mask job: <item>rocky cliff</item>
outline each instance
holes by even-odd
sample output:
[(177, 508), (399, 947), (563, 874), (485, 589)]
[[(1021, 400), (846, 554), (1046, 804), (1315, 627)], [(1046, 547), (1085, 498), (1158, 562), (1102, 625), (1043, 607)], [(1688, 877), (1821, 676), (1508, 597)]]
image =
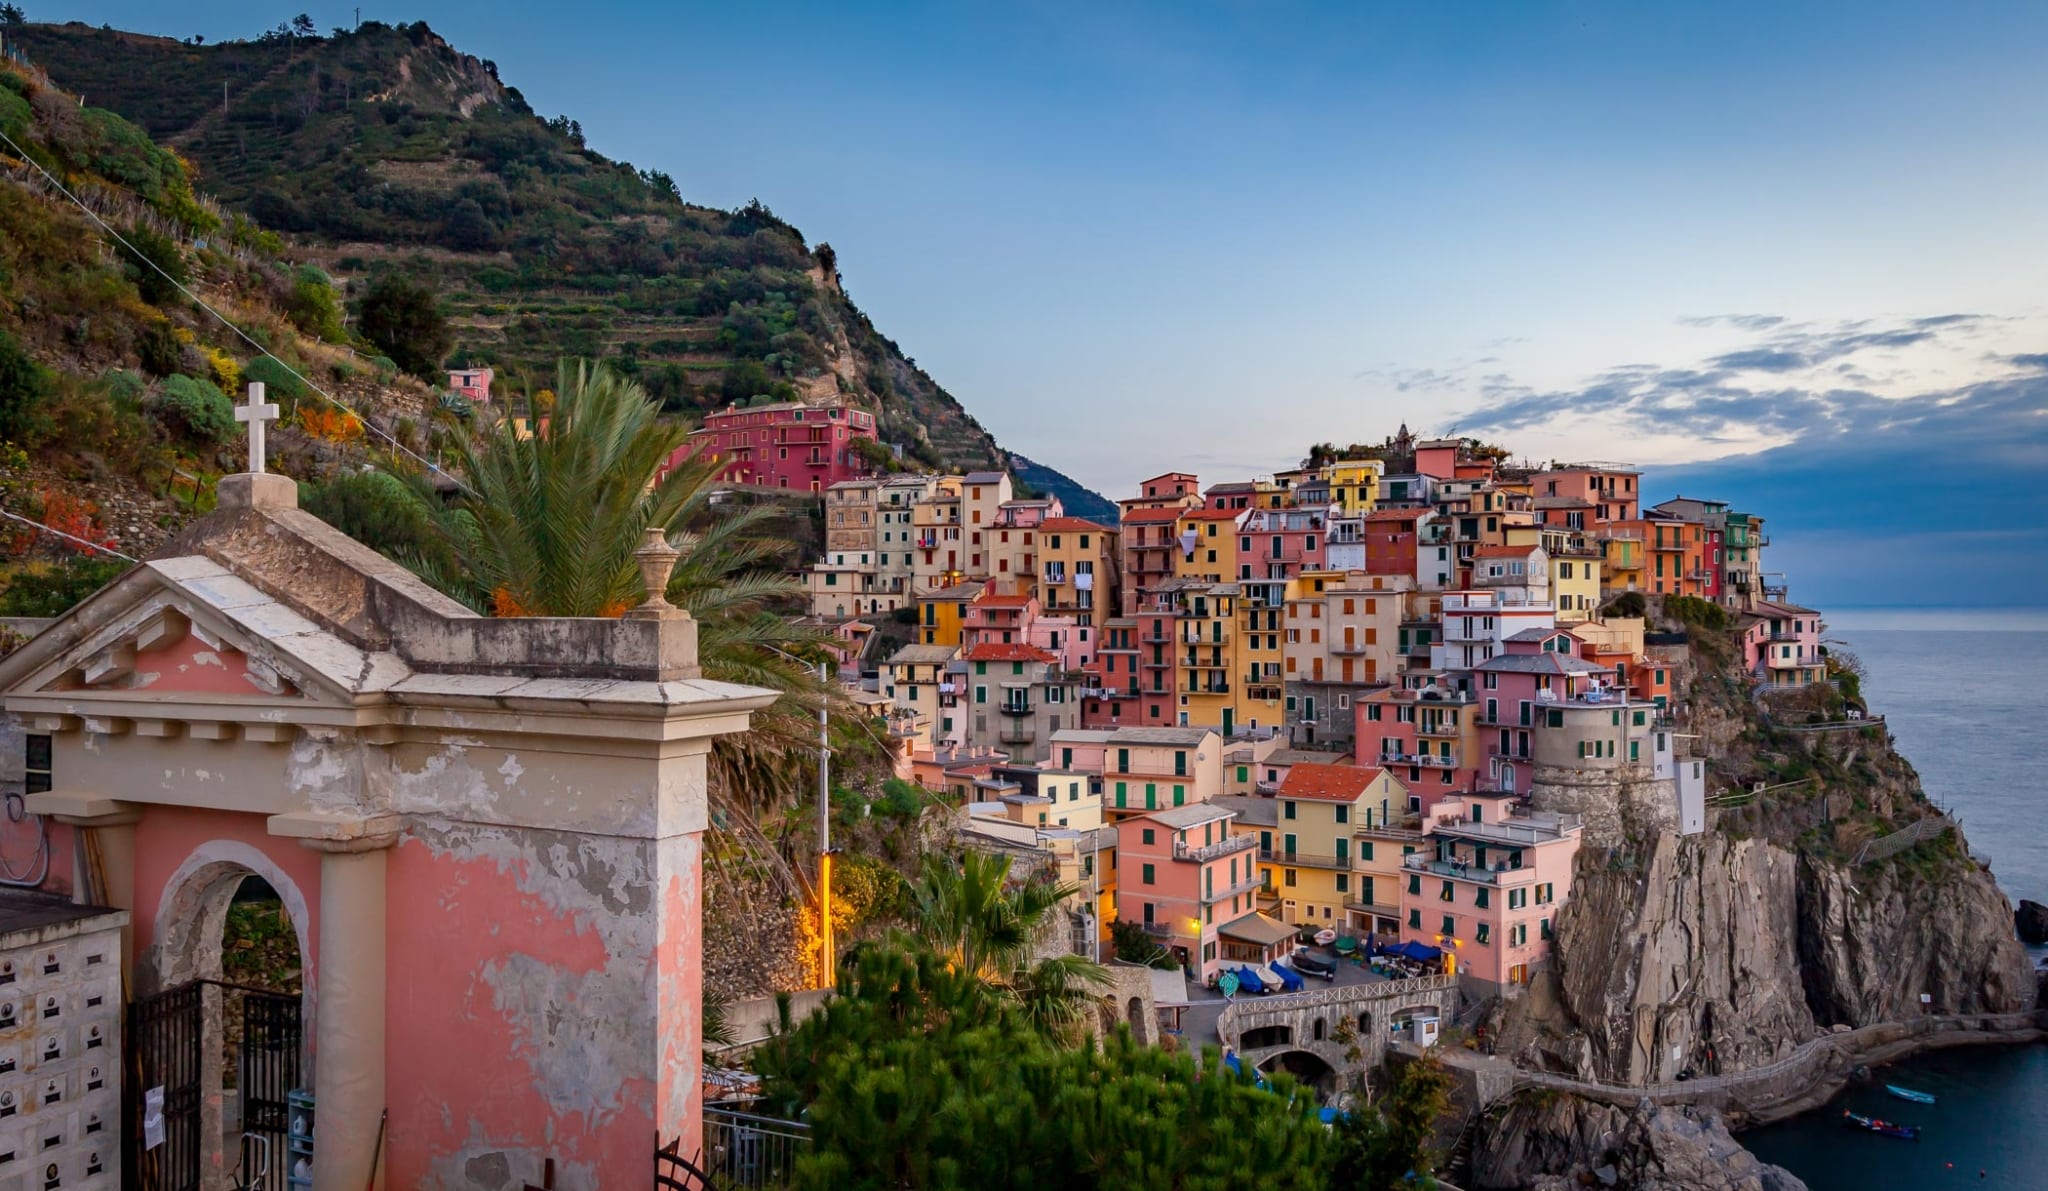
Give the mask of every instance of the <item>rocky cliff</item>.
[(1553, 1191), (1592, 1185), (1659, 1191), (1804, 1191), (1805, 1183), (1782, 1168), (1763, 1163), (1735, 1142), (1718, 1116), (1689, 1109), (1623, 1109), (1560, 1095), (1534, 1094), (1521, 1097), (1489, 1127), (1475, 1158), (1471, 1184), (1478, 1188)]
[(1814, 733), (1801, 720), (1828, 713), (1832, 690), (1766, 703), (1744, 684), (1720, 629), (1694, 624), (1690, 655), (1680, 667), (1682, 728), (1699, 741), (1722, 805), (1707, 833), (1681, 838), (1626, 813), (1612, 846), (1582, 849), (1572, 899), (1558, 920), (1553, 968), (1535, 994), (1511, 1009), (1502, 1041), (1533, 1066), (1632, 1085), (1673, 1079), (1681, 1070), (1730, 1072), (1766, 1064), (1826, 1028), (1905, 1020), (1925, 1014), (2013, 1012), (2033, 1007), (2032, 969), (2013, 932), (2011, 907), (1988, 870), (1970, 858), (1959, 827), (1873, 861), (1870, 844), (1933, 814), (1913, 770), (1880, 726)]

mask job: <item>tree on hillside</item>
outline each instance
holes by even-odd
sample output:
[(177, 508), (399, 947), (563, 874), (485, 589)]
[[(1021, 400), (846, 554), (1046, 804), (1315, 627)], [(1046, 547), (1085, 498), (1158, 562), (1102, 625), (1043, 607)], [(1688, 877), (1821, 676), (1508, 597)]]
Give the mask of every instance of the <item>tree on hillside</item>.
[(923, 946), (993, 991), (1015, 1000), (1035, 1027), (1051, 1036), (1065, 1033), (1078, 1023), (1090, 1005), (1093, 991), (1108, 983), (1107, 970), (1080, 955), (1062, 954), (1032, 962), (1033, 940), (1061, 915), (1060, 902), (1078, 891), (1072, 886), (1040, 881), (1010, 882), (1011, 858), (967, 851), (957, 863), (941, 855), (926, 855), (921, 873), (908, 892), (910, 934)]
[(415, 284), (396, 272), (387, 272), (373, 281), (358, 304), (357, 330), (403, 370), (436, 383), (443, 379), (436, 374), (440, 362), (452, 348), (454, 339), (433, 292), (424, 286)]
[(1437, 1157), (1433, 1150), (1436, 1123), (1448, 1107), (1453, 1078), (1435, 1058), (1399, 1064), (1386, 1091), (1376, 1100), (1355, 1109), (1337, 1124), (1337, 1158), (1332, 1169), (1331, 1186), (1368, 1191), (1388, 1191), (1420, 1185), (1432, 1174)]
[(905, 1187), (977, 1189), (1110, 1188), (1145, 1191), (1236, 1186), (1248, 1178), (1270, 1191), (1320, 1191), (1325, 1185), (1332, 1138), (1317, 1119), (1314, 1101), (1282, 1075), (1269, 1092), (1226, 1070), (1212, 1049), (1201, 1060), (1136, 1044), (1122, 1030), (1100, 1046), (1062, 1047), (1032, 1028), (1022, 1008), (935, 953), (870, 946), (842, 971), (837, 995), (820, 1013), (769, 1041), (753, 1059), (771, 1111), (805, 1115), (812, 1127), (812, 1148), (797, 1161), (796, 1188), (877, 1191)]
[(0, 25), (17, 26), (26, 24), (26, 16), (22, 8), (12, 3), (0, 4)]
[(301, 13), (292, 20), (290, 28), (293, 35), (300, 38), (313, 38), (316, 33), (316, 27), (309, 14)]

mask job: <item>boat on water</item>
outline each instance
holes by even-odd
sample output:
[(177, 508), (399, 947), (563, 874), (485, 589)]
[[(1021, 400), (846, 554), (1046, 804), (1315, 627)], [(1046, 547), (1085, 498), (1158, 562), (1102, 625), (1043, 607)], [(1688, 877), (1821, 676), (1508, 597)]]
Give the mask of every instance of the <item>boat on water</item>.
[(1899, 1099), (1920, 1104), (1934, 1104), (1936, 1100), (1936, 1095), (1896, 1085), (1886, 1084), (1885, 1088), (1888, 1093)]
[(1917, 1126), (1904, 1125), (1873, 1118), (1845, 1109), (1844, 1114), (1845, 1124), (1886, 1136), (1915, 1141), (1919, 1140), (1919, 1130)]

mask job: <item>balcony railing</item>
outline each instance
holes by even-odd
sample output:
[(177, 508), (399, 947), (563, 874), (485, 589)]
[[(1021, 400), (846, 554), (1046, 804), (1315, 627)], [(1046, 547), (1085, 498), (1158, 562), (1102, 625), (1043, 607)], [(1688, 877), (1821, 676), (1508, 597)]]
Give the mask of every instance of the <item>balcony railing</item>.
[(1261, 887), (1262, 880), (1254, 874), (1238, 882), (1203, 895), (1200, 900), (1205, 903), (1214, 903), (1224, 901), (1235, 896), (1251, 892)]
[(1534, 877), (1533, 866), (1510, 866), (1504, 863), (1486, 866), (1456, 864), (1418, 853), (1403, 857), (1403, 869), (1410, 871), (1430, 874), (1444, 878), (1496, 885), (1519, 882), (1523, 877)]
[(1312, 853), (1261, 847), (1259, 857), (1261, 861), (1287, 866), (1321, 868), (1349, 871), (1351, 857)]
[(1334, 655), (1348, 656), (1365, 654), (1370, 648), (1362, 642), (1346, 640), (1329, 644), (1329, 652)]
[(1455, 738), (1461, 734), (1461, 729), (1459, 725), (1445, 720), (1425, 721), (1417, 727), (1418, 736)]
[(1029, 702), (1006, 701), (998, 705), (1002, 714), (1012, 716), (1030, 716), (1034, 710), (1034, 706)]
[(1171, 938), (1175, 932), (1169, 922), (1148, 921), (1141, 923), (1141, 929), (1148, 935), (1158, 938)]
[(1196, 863), (1203, 863), (1245, 851), (1257, 846), (1257, 837), (1250, 835), (1236, 835), (1206, 846), (1192, 846), (1176, 843), (1172, 853), (1174, 860)]

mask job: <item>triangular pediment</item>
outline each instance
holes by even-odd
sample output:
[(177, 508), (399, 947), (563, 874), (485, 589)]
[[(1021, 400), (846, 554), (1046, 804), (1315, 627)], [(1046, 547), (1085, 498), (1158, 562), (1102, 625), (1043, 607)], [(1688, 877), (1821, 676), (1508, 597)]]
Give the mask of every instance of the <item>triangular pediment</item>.
[(358, 681), (376, 668), (375, 659), (205, 559), (183, 558), (141, 564), (72, 610), (0, 664), (0, 697), (16, 703), (66, 697), (98, 704), (127, 701), (195, 705), (353, 706)]

